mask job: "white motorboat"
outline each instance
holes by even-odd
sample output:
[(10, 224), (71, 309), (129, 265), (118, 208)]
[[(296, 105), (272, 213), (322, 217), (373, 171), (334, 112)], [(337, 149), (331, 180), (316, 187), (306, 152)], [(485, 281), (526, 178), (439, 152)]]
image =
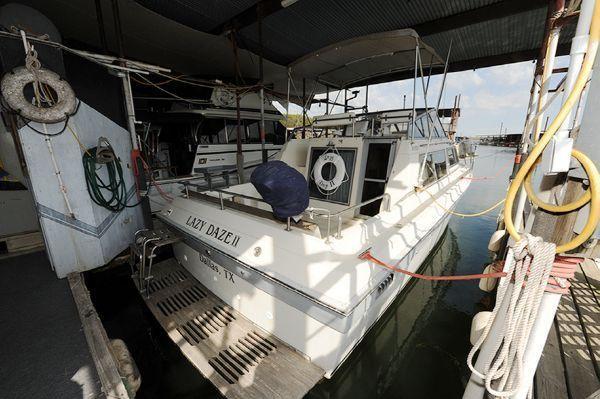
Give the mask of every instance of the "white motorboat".
[[(351, 112), (315, 117), (313, 138), (289, 140), (275, 157), (302, 174), (308, 183), (309, 205), (297, 218), (278, 219), (252, 183), (239, 184), (223, 189), (200, 191), (189, 188), (185, 194), (177, 197), (158, 214), (158, 218), (180, 237), (173, 245), (175, 259), (207, 290), (262, 331), (283, 342), (319, 367), (327, 379), (333, 374), (408, 283), (410, 276), (390, 270), (364, 258), (366, 252), (386, 263), (411, 272), (416, 272), (445, 231), (452, 210), (469, 185), (471, 163), (459, 155), (440, 120), (438, 108), (413, 108), (357, 114)], [(413, 31), (401, 31), (401, 37), (395, 31), (390, 42), (413, 48), (394, 51), (384, 39), (378, 41), (384, 48), (357, 47), (368, 53), (379, 50), (402, 57), (412, 54), (428, 51), (432, 60), (437, 56), (421, 42)], [(224, 384), (234, 383), (244, 372), (231, 352), (222, 358), (221, 367), (209, 362), (202, 370), (206, 376), (222, 374)], [(209, 332), (196, 333), (177, 327), (179, 321), (164, 322), (174, 341), (194, 346)], [(327, 77), (330, 82), (349, 73), (346, 68), (328, 65), (337, 70)], [(361, 70), (361, 62), (342, 62), (354, 71)], [(319, 52), (319, 61), (329, 65), (327, 50)], [(339, 58), (346, 47), (342, 45), (331, 48)], [(202, 328), (204, 322), (198, 318), (189, 328)], [(166, 315), (175, 312), (183, 305), (175, 305), (174, 310), (161, 310)], [(362, 57), (368, 64), (378, 57)], [(384, 60), (382, 67), (389, 71), (389, 60)], [(408, 66), (410, 60), (398, 59)], [(217, 341), (227, 340), (222, 334)], [(368, 36), (365, 42), (374, 43)]]
[[(225, 302), (259, 326), (306, 355), (330, 376), (405, 286), (409, 278), (360, 259), (358, 255), (367, 250), (387, 262), (413, 272), (417, 270), (445, 230), (450, 215), (439, 206), (452, 210), (470, 183), (464, 177), (471, 173), (471, 168), (459, 160), (454, 146), (439, 129), (439, 136), (431, 139), (410, 140), (407, 134), (341, 136), (289, 141), (278, 158), (302, 172), (310, 183), (310, 204), (300, 224), (282, 222), (271, 216), (271, 210), (251, 183), (200, 193), (190, 191), (188, 197), (178, 197), (159, 214), (161, 220), (184, 235), (186, 241), (174, 245), (176, 259), (197, 279)], [(330, 153), (344, 162), (348, 180), (340, 184), (333, 195), (318, 189), (313, 177), (315, 162)], [(436, 111), (426, 111), (416, 117), (417, 124), (429, 117), (437, 121)], [(416, 192), (414, 187), (425, 187), (427, 191)]]

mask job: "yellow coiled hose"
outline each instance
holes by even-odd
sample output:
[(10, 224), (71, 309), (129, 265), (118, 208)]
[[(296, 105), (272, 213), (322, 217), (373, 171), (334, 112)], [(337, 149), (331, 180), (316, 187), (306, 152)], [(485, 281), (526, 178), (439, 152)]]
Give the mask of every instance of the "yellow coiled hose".
[(513, 222), (512, 216), (514, 203), (520, 186), (524, 186), (531, 201), (540, 208), (555, 213), (564, 213), (572, 211), (590, 203), (589, 217), (582, 231), (576, 238), (565, 244), (556, 247), (556, 253), (565, 252), (576, 248), (585, 242), (594, 232), (600, 220), (600, 176), (594, 163), (584, 154), (576, 149), (572, 150), (572, 156), (580, 162), (589, 179), (590, 187), (582, 197), (568, 204), (556, 205), (546, 203), (537, 197), (531, 185), (531, 176), (544, 149), (561, 126), (571, 110), (577, 102), (584, 88), (592, 70), (600, 38), (600, 0), (595, 3), (590, 30), (590, 36), (585, 58), (579, 74), (571, 92), (554, 120), (533, 148), (509, 187), (506, 198), (504, 212), (504, 220), (507, 231), (517, 242), (521, 238)]

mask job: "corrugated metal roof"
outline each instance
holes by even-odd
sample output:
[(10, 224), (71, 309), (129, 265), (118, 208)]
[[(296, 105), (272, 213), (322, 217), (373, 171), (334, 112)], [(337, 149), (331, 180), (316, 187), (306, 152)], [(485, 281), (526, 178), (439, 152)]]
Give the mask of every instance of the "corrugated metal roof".
[(148, 0), (135, 0), (136, 2), (149, 9), (168, 18), (195, 29), (206, 32), (211, 30), (242, 12), (255, 4), (256, 0)]
[[(340, 0), (336, 1), (310, 0), (299, 0), (286, 8), (281, 7), (279, 0), (262, 0), (271, 7), (269, 13), (263, 20), (263, 55), (269, 60), (282, 65), (287, 65), (304, 56), (334, 43), (375, 33), (408, 28), (414, 28), (425, 43), (429, 45), (440, 55), (445, 56), (452, 39), (451, 70), (458, 70), (534, 58), (543, 38), (547, 6), (548, 2), (544, 0), (407, 0), (403, 1), (387, 0)], [(203, 1), (185, 0), (135, 0), (167, 17), (205, 32), (211, 32), (236, 20), (243, 13), (243, 22), (237, 36), (239, 45), (256, 53), (260, 52), (256, 0), (207, 0)], [(561, 43), (568, 43), (572, 37), (573, 27), (566, 27), (561, 38)]]
[[(286, 64), (306, 54), (336, 42), (373, 33), (412, 27), (416, 25), (492, 4), (499, 0), (429, 0), (423, 1), (357, 0), (335, 1), (327, 2), (320, 0), (301, 0), (291, 6), (268, 16), (263, 23), (263, 36), (266, 56), (277, 62)], [(256, 24), (242, 30), (241, 33), (248, 43), (258, 43), (258, 30)]]
[[(235, 68), (235, 58), (231, 44), (225, 35), (217, 35), (232, 26), (237, 27), (237, 42), (242, 49), (238, 51), (239, 67), (245, 80), (252, 81), (258, 79), (258, 64), (256, 56), (259, 52), (257, 14), (264, 11), (263, 32), (266, 80), (286, 79), (286, 66), (299, 58), (335, 43), (375, 33), (411, 28), (442, 57), (446, 55), (451, 39), (453, 43), (450, 68), (455, 71), (536, 58), (542, 40), (548, 0), (299, 0), (284, 9), (280, 0), (262, 0), (259, 8), (257, 0), (137, 0), (120, 2), (125, 51), (127, 56), (163, 65), (186, 73), (232, 80)], [(65, 38), (98, 46), (98, 24), (93, 1), (51, 0), (26, 0), (54, 20)], [(111, 14), (107, 14), (104, 23), (107, 33), (109, 49), (115, 51), (116, 43)], [(572, 37), (573, 24), (563, 29), (559, 50), (564, 52)], [(372, 83), (407, 78), (406, 74), (397, 73), (368, 81)], [(106, 13), (110, 8), (110, 2), (102, 2)]]
[(525, 13), (466, 26), (447, 32), (442, 32), (424, 37), (423, 40), (431, 46), (437, 49), (448, 49), (449, 43), (453, 39), (453, 46), (451, 54), (451, 61), (474, 59), (536, 48), (543, 39), (544, 30), (545, 8)]

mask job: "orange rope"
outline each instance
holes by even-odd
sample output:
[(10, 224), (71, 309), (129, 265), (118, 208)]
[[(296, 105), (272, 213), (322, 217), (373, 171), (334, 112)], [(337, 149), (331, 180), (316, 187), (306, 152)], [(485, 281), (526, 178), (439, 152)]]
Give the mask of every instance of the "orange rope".
[(153, 176), (153, 172), (149, 165), (146, 162), (141, 156), (140, 158), (143, 164), (144, 168), (148, 173), (151, 183), (157, 190), (161, 196), (162, 197), (168, 202), (172, 202), (173, 201), (173, 197), (169, 196), (160, 186), (156, 181)]
[[(569, 279), (573, 278), (577, 265), (582, 262), (582, 258), (562, 256), (556, 256), (555, 258), (546, 289), (547, 292), (564, 294), (568, 293), (570, 285)], [(429, 281), (453, 281), (474, 280), (486, 278), (500, 278), (508, 276), (505, 272), (498, 272), (477, 274), (449, 276), (437, 276), (425, 275), (411, 272), (407, 270), (390, 265), (376, 258), (368, 250), (359, 255), (359, 259), (363, 260), (367, 260), (392, 271), (397, 272), (416, 278)], [(497, 270), (503, 266), (504, 261), (496, 261), (493, 270)]]
[(388, 264), (376, 258), (368, 250), (359, 255), (359, 259), (372, 261), (374, 263), (387, 269), (417, 278), (419, 279), (431, 281), (446, 281), (469, 280), (473, 280), (485, 278), (497, 278), (506, 277), (506, 272), (499, 272), (479, 274), (448, 276), (434, 276), (415, 273)]

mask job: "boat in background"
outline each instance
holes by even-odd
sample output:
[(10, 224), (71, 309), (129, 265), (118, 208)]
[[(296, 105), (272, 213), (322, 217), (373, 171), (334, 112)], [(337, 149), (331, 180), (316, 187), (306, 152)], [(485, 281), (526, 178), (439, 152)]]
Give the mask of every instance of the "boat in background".
[[(182, 182), (195, 184), (201, 187), (219, 187), (239, 182), (237, 166), (237, 111), (235, 93), (223, 88), (215, 88), (204, 106), (190, 105), (183, 102), (176, 102), (166, 111), (158, 116), (156, 112), (138, 112), (143, 123), (140, 133), (142, 140), (142, 148), (154, 174), (148, 194), (152, 211), (157, 212), (169, 202), (170, 198), (179, 194), (183, 188)], [(255, 93), (246, 93), (240, 97), (240, 127), (242, 140), (241, 147), (243, 158), (244, 180), (248, 179), (254, 167), (262, 162), (262, 146), (260, 138), (260, 97)], [(266, 99), (264, 109), (265, 131), (265, 152), (269, 160), (283, 147), (286, 130), (280, 121), (284, 116)], [(149, 104), (140, 107), (152, 108)]]

